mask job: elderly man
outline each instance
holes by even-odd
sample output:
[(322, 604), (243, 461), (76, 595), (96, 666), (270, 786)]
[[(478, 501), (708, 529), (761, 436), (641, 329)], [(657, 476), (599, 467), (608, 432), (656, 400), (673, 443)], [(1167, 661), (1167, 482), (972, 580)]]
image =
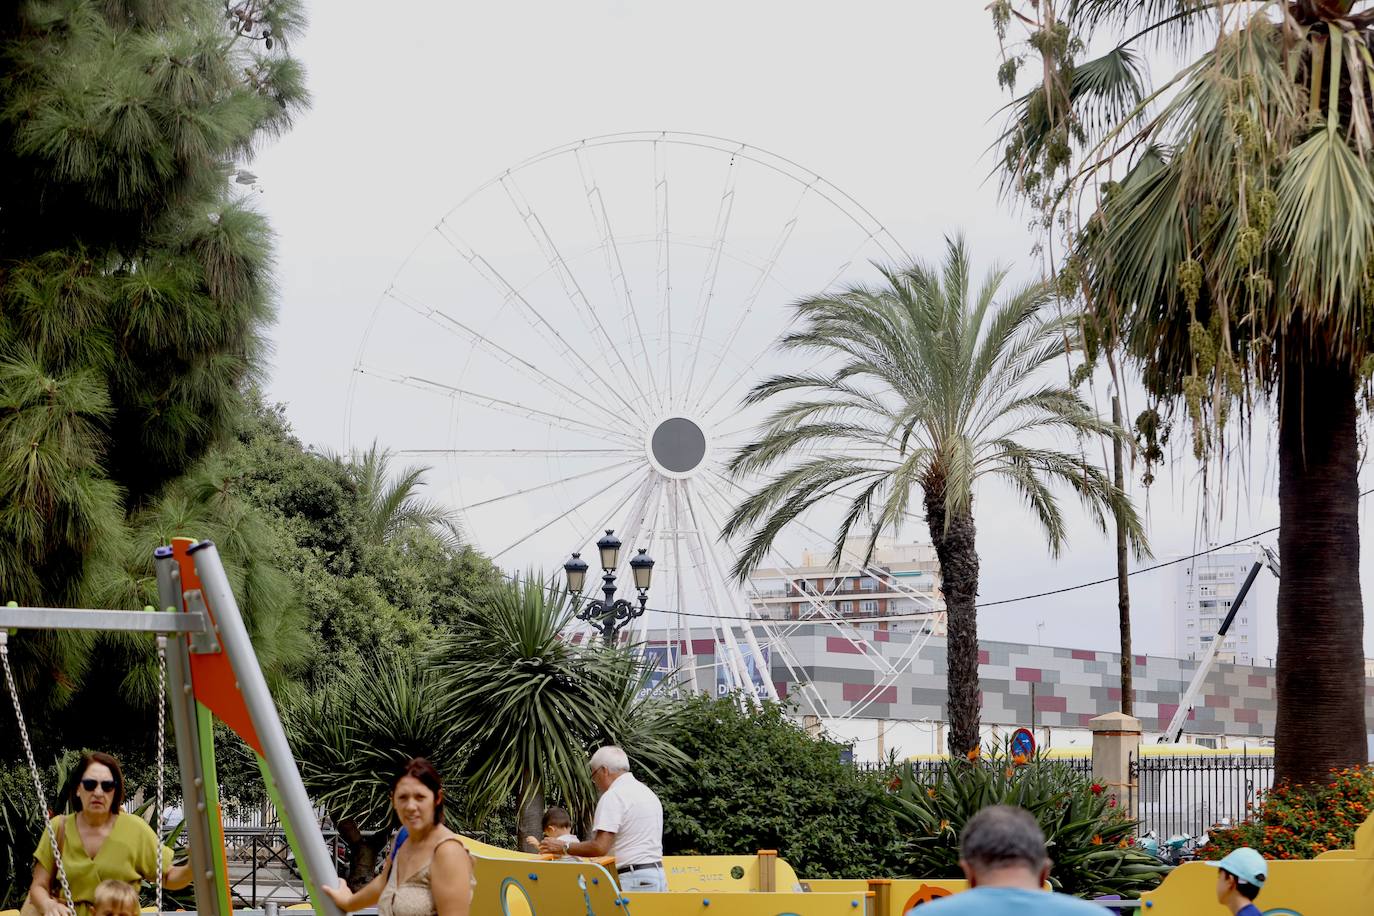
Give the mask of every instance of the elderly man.
[[(595, 809), (592, 838), (566, 846), (567, 855), (589, 857), (614, 856), (621, 890), (626, 891), (666, 891), (666, 880), (662, 860), (663, 811), (658, 796), (632, 775), (627, 755), (620, 747), (606, 746), (597, 750), (590, 759), (591, 776), (601, 796)], [(565, 854), (564, 846), (546, 840), (540, 844), (541, 851), (560, 855)]]
[(961, 867), (970, 884), (970, 890), (925, 904), (921, 909), (922, 916), (989, 916), (1014, 913), (1032, 916), (1102, 916), (1102, 908), (1080, 899), (1043, 890), (1052, 865), (1046, 851), (1044, 835), (1034, 817), (1021, 808), (1009, 806), (991, 806), (981, 810), (968, 821), (961, 835)]

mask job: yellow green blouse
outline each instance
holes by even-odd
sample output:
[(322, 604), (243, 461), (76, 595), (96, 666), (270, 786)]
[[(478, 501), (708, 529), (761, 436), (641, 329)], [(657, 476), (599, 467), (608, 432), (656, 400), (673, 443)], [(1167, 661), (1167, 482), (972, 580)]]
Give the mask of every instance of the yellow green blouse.
[[(77, 916), (91, 916), (94, 891), (101, 881), (113, 879), (124, 881), (138, 888), (141, 882), (155, 883), (156, 879), (158, 838), (152, 828), (139, 817), (126, 813), (116, 815), (110, 833), (93, 859), (87, 854), (73, 815), (65, 815), (67, 820), (62, 848), (63, 865), (77, 910)], [(44, 832), (34, 853), (34, 858), (52, 874), (61, 900), (60, 884), (56, 880), (50, 833), (57, 826), (58, 818), (53, 818)], [(173, 864), (173, 850), (163, 847), (163, 872)]]

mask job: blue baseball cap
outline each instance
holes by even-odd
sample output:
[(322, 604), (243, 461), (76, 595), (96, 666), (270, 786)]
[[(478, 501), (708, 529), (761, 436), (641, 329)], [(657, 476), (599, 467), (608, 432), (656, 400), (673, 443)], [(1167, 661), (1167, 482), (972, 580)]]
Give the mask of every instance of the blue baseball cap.
[(1266, 860), (1255, 849), (1248, 847), (1241, 847), (1234, 850), (1220, 861), (1204, 863), (1210, 866), (1219, 868), (1233, 875), (1241, 881), (1259, 887), (1263, 886), (1267, 878), (1268, 869)]

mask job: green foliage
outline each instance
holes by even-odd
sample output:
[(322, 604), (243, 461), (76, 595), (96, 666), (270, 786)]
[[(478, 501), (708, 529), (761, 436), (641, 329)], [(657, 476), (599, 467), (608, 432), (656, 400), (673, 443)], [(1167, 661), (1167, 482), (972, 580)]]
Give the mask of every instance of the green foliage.
[(809, 737), (776, 703), (741, 710), (738, 697), (719, 699), (697, 696), (682, 701), (682, 730), (678, 745), (691, 761), (682, 772), (651, 781), (664, 806), (666, 854), (752, 854), (760, 849), (775, 849), (804, 877), (872, 877), (890, 874), (900, 861), (895, 818), (884, 802), (882, 780), (841, 761), (841, 745)]
[[(342, 672), (319, 690), (293, 690), (283, 705), (283, 718), (309, 793), (324, 808), (336, 825), (352, 822), (359, 830), (376, 831), (393, 825), (389, 779), (410, 757), (424, 756), (443, 774), (452, 779), (462, 772), (465, 757), (462, 733), (447, 727), (444, 690), (435, 672), (413, 655), (381, 655), (376, 662), (359, 669)], [(445, 811), (452, 826), (461, 827), (460, 805), (449, 805)]]
[(934, 775), (916, 775), (910, 763), (899, 768), (886, 802), (905, 840), (905, 871), (912, 877), (962, 877), (959, 862), (959, 836), (966, 822), (985, 806), (1003, 804), (1022, 807), (1035, 816), (1045, 834), (1053, 867), (1050, 880), (1055, 889), (1080, 896), (1117, 895), (1133, 898), (1157, 885), (1168, 868), (1134, 845), (1135, 824), (1116, 807), (1115, 799), (1064, 763), (1039, 758), (1028, 761), (999, 752), (973, 760), (947, 759)]
[(1281, 785), (1266, 794), (1251, 817), (1234, 827), (1213, 827), (1208, 831), (1209, 843), (1200, 850), (1204, 858), (1218, 860), (1237, 847), (1250, 846), (1269, 859), (1309, 859), (1332, 849), (1353, 849), (1356, 830), (1374, 813), (1374, 765), (1335, 770), (1329, 783), (1316, 785)]
[[(292, 599), (270, 562), (273, 539), (254, 512), (210, 491), (221, 488), (208, 457), (241, 409), (244, 387), (258, 369), (263, 331), (272, 315), (270, 233), (263, 217), (232, 195), (229, 174), (262, 134), (282, 130), (305, 99), (298, 69), (288, 63), (283, 44), (263, 48), (263, 27), (285, 43), (301, 24), (293, 0), (265, 4), (254, 33), (226, 24), (226, 6), (216, 0), (57, 0), (8, 6), (0, 21), (0, 504), (0, 598), (36, 605), (134, 606), (154, 603), (151, 546), (170, 534), (211, 536), (218, 540), (266, 668), (278, 673), (303, 651)], [(151, 670), (151, 639), (71, 633), (31, 635), (16, 641), (15, 661), (41, 753), (80, 743), (122, 750), (110, 723), (143, 724)], [(0, 746), (8, 757), (15, 747), (7, 723), (0, 725)]]
[[(1130, 502), (1101, 471), (1071, 452), (1029, 444), (1039, 431), (1070, 437), (1124, 436), (1123, 430), (1099, 418), (1071, 387), (1033, 381), (1037, 372), (1063, 361), (1075, 329), (1073, 317), (1054, 317), (1046, 307), (1052, 292), (1041, 283), (1002, 292), (1007, 270), (995, 268), (980, 288), (971, 286), (969, 255), (961, 239), (951, 239), (944, 262), (883, 270), (885, 283), (879, 288), (854, 287), (797, 304), (798, 327), (780, 345), (811, 364), (827, 365), (824, 371), (769, 378), (747, 396), (750, 403), (786, 401), (770, 416), (757, 441), (740, 449), (730, 463), (734, 473), (763, 473), (793, 460), (735, 509), (725, 533), (754, 532), (733, 570), (741, 578), (761, 562), (781, 530), (813, 502), (842, 490), (849, 494), (849, 510), (836, 532), (834, 561), (853, 526), (863, 519), (872, 521), (870, 548), (882, 532), (897, 529), (910, 510), (913, 490), (939, 494), (950, 519), (971, 510), (975, 480), (995, 475), (1010, 484), (1045, 531), (1051, 553), (1060, 551), (1067, 531), (1052, 486), (1070, 489), (1104, 531), (1108, 510), (1121, 505), (1133, 544), (1144, 551), (1144, 531)], [(886, 450), (875, 458), (856, 457), (846, 446)]]
[(624, 746), (638, 771), (648, 774), (670, 770), (683, 760), (673, 741), (677, 731), (676, 712), (648, 688), (646, 665), (620, 650), (570, 643), (563, 635), (574, 614), (568, 596), (561, 588), (549, 587), (533, 572), (523, 578), (497, 584), (472, 599), (468, 621), (440, 640), (429, 658), (446, 691), (445, 707), (452, 729), (470, 741), (470, 765), (463, 799), (474, 819), (485, 820), (513, 795), (521, 808), (552, 789), (566, 802), (577, 818), (590, 815), (595, 794), (587, 767), (588, 751), (609, 741)]

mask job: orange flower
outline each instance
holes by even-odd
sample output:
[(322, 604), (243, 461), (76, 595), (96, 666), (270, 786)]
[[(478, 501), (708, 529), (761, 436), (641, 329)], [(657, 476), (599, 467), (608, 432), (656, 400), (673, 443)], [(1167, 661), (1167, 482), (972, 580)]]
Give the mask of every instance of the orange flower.
[(1009, 767), (1004, 772), (1005, 777), (1011, 779), (1014, 775), (1014, 770)]
[(928, 787), (926, 791), (929, 798), (934, 799), (936, 796), (936, 790), (932, 787)]
[(981, 758), (981, 750), (979, 746), (975, 746), (967, 752), (966, 756), (969, 761), (975, 761)]
[(950, 826), (950, 821), (947, 819), (942, 819), (940, 823), (940, 831), (947, 830)]
[(1094, 835), (1091, 841), (1093, 845), (1102, 845), (1103, 843), (1102, 837), (1099, 835)]
[(1013, 757), (1013, 764), (1016, 766), (1025, 766), (1028, 762), (1028, 757), (1024, 754), (1015, 754)]

